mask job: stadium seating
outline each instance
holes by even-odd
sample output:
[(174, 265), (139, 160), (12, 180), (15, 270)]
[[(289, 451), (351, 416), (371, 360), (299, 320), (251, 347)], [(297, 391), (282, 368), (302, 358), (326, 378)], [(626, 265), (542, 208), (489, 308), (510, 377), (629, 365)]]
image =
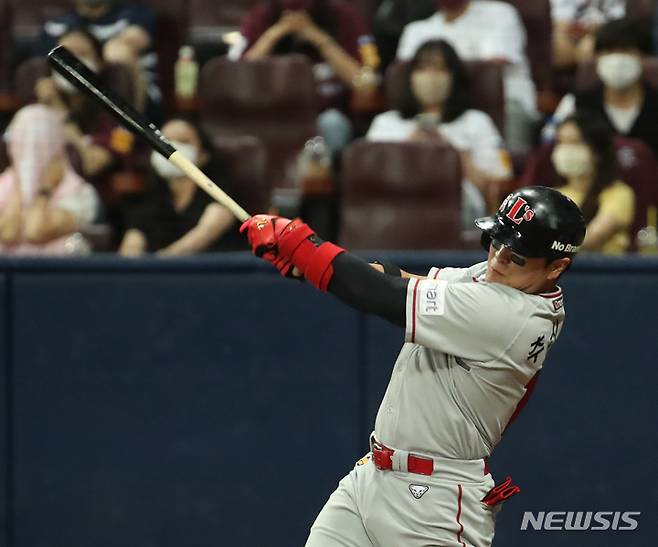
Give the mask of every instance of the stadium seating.
[(461, 164), (459, 155), (450, 145), (434, 143), (375, 143), (362, 140), (356, 142), (345, 151), (343, 163), (343, 198), (340, 242), (351, 249), (417, 249), (458, 248), (462, 247), (461, 220)]
[(223, 57), (213, 59), (204, 65), (200, 76), (201, 123), (213, 138), (250, 135), (260, 138), (265, 145), (270, 159), (268, 171), (273, 186), (286, 185), (286, 168), (302, 147), (306, 140), (316, 134), (316, 90), (310, 63), (304, 56), (285, 56), (253, 61), (232, 62)]
[[(490, 115), (500, 131), (504, 134), (504, 98), (502, 68), (497, 64), (481, 61), (471, 61), (464, 63), (471, 77), (471, 107), (485, 112)], [(397, 102), (404, 86), (406, 62), (395, 62), (388, 67), (385, 78), (385, 88), (388, 106), (392, 108)]]
[(551, 78), (552, 52), (552, 29), (551, 8), (549, 0), (506, 0), (517, 9), (526, 29), (527, 41), (526, 51), (531, 67), (532, 76), (539, 90), (550, 88)]
[[(214, 143), (228, 161), (232, 175), (235, 194), (230, 196), (246, 210), (251, 213), (267, 211), (270, 201), (270, 194), (267, 179), (267, 151), (261, 141), (255, 137), (244, 136), (231, 138), (220, 138)], [(214, 181), (221, 187), (223, 181)]]

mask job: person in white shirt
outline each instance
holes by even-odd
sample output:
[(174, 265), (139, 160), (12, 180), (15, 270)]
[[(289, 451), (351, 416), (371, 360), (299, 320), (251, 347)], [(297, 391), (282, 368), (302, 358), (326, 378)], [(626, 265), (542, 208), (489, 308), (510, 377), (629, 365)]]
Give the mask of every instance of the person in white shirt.
[(409, 60), (424, 42), (433, 39), (446, 39), (464, 60), (484, 60), (499, 63), (505, 66), (504, 79), (506, 103), (506, 115), (505, 136), (508, 147), (515, 152), (526, 152), (532, 144), (534, 126), (538, 117), (535, 86), (531, 78), (528, 60), (526, 54), (526, 38), (525, 29), (518, 13), (514, 7), (504, 2), (488, 0), (436, 0), (440, 9), (430, 18), (408, 24), (403, 30), (396, 55), (399, 60)]
[(464, 177), (462, 185), (462, 217), (464, 228), (471, 228), (474, 219), (486, 213), (486, 203), (498, 186), (493, 182), (508, 179), (511, 175), (511, 163), (502, 139), (491, 118), (484, 112), (469, 108), (469, 87), (468, 76), (463, 64), (453, 48), (444, 40), (428, 41), (419, 48), (407, 68), (405, 83), (397, 108), (376, 116), (365, 137), (372, 141), (444, 140), (460, 152)]

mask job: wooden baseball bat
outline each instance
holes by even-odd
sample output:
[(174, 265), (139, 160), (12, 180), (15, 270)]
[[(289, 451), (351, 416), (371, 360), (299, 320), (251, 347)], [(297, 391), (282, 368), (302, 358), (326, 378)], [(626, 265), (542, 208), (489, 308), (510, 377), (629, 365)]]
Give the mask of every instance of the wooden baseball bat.
[(251, 216), (209, 178), (195, 165), (181, 154), (162, 134), (154, 124), (149, 122), (123, 98), (103, 84), (95, 73), (91, 70), (66, 48), (59, 45), (48, 54), (49, 63), (54, 69), (79, 89), (93, 98), (105, 109), (118, 119), (120, 123), (132, 132), (143, 139), (155, 150), (161, 154), (180, 169), (201, 188), (228, 210), (240, 221), (244, 223)]

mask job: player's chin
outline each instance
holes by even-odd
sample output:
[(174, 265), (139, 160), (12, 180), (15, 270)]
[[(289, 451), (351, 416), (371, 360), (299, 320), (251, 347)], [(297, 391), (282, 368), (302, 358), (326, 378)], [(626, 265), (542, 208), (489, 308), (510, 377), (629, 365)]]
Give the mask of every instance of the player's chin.
[(490, 265), (487, 269), (485, 276), (485, 280), (488, 282), (500, 282), (506, 277), (502, 273), (495, 269)]

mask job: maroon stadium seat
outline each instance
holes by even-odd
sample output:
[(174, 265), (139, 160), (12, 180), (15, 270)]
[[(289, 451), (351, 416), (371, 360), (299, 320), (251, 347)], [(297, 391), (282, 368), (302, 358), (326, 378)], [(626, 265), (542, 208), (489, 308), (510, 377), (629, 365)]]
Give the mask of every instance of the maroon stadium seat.
[(435, 143), (382, 143), (360, 140), (351, 145), (344, 154), (342, 220), (340, 238), (341, 243), (351, 249), (429, 249), (462, 247), (461, 196), (461, 164), (459, 155), (450, 145)]
[[(634, 190), (636, 198), (636, 206), (635, 217), (631, 230), (631, 249), (635, 244), (634, 238), (638, 230), (646, 225), (647, 217), (647, 210), (650, 205), (658, 205), (658, 164), (650, 148), (640, 140), (617, 136), (614, 141), (620, 168), (620, 179), (627, 184)], [(553, 144), (547, 143), (532, 153), (520, 181), (521, 186), (531, 185), (556, 186), (561, 185), (561, 180), (555, 171), (551, 159)]]
[[(235, 194), (230, 196), (246, 210), (251, 213), (263, 212), (268, 209), (270, 201), (270, 194), (267, 179), (267, 152), (261, 141), (255, 137), (243, 136), (245, 137), (222, 138), (218, 139), (215, 144), (219, 150), (228, 161), (233, 178)], [(214, 181), (221, 187), (221, 181)]]
[(656, 11), (656, 0), (626, 0), (626, 12), (628, 18), (643, 21), (650, 23), (654, 18)]
[[(482, 61), (467, 61), (465, 65), (471, 77), (471, 107), (485, 112), (490, 115), (500, 132), (504, 135), (504, 98), (502, 68), (494, 63)], [(404, 85), (405, 72), (407, 63), (398, 61), (391, 64), (387, 69), (385, 82), (387, 102), (392, 109), (397, 102)]]
[(260, 138), (268, 151), (268, 168), (271, 186), (285, 185), (286, 167), (302, 148), (307, 139), (316, 134), (316, 92), (311, 65), (304, 56), (278, 56), (255, 61), (231, 61), (224, 57), (214, 58), (204, 65), (200, 79), (201, 118), (203, 127), (215, 138), (250, 135)]
[(526, 52), (531, 66), (532, 76), (539, 90), (549, 89), (550, 85), (552, 60), (552, 24), (550, 0), (505, 0), (515, 6), (522, 20), (526, 30), (527, 40)]

